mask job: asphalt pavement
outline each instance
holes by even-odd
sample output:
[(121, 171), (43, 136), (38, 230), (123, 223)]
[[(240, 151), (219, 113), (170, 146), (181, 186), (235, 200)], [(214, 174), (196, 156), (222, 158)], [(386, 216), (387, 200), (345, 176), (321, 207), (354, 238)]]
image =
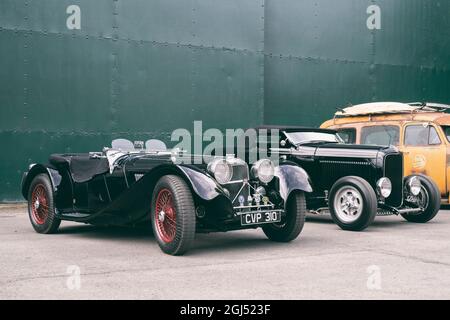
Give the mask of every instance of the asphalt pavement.
[(199, 234), (192, 250), (182, 257), (172, 257), (161, 252), (149, 228), (109, 228), (63, 222), (57, 235), (44, 235), (35, 233), (29, 222), (24, 205), (1, 205), (0, 210), (0, 299), (433, 299), (450, 299), (450, 211), (441, 210), (434, 220), (426, 224), (413, 224), (395, 216), (377, 218), (374, 224), (363, 232), (342, 231), (327, 217), (308, 219), (299, 239), (287, 244), (269, 242), (261, 230), (251, 230), (222, 233)]

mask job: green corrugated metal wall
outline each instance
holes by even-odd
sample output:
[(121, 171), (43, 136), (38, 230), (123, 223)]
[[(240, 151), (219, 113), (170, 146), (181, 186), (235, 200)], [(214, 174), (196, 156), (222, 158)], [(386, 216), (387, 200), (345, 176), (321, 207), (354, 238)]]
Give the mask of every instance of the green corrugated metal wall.
[[(291, 124), (319, 125), (336, 111), (336, 107), (372, 101), (434, 101), (450, 103), (450, 1), (440, 0), (318, 0), (312, 1), (270, 0), (266, 2), (265, 53), (265, 110), (264, 117), (266, 122), (279, 122)], [(381, 8), (381, 29), (369, 30), (366, 21), (370, 15), (366, 13), (368, 7), (375, 4)]]
[[(366, 1), (361, 0), (113, 0), (0, 0), (0, 141), (2, 145), (0, 156), (0, 201), (20, 200), (19, 187), (21, 174), (29, 163), (45, 161), (50, 152), (78, 152), (98, 150), (116, 137), (123, 136), (133, 139), (161, 138), (167, 141), (172, 130), (179, 127), (192, 128), (193, 120), (203, 120), (203, 127), (231, 128), (252, 126), (263, 122), (317, 125), (330, 116), (336, 106), (373, 100), (429, 100), (450, 102), (450, 41), (449, 1), (393, 0)], [(381, 30), (369, 30), (366, 25), (368, 6), (374, 4), (381, 7)], [(81, 30), (68, 30), (66, 8), (77, 4), (81, 9)]]

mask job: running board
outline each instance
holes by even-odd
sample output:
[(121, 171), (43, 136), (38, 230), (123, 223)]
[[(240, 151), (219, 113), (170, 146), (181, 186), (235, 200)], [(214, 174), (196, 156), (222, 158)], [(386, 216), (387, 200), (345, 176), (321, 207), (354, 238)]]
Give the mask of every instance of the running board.
[(72, 213), (61, 213), (57, 214), (57, 217), (63, 220), (69, 220), (76, 221), (80, 220), (85, 219), (91, 216), (91, 214), (81, 213), (76, 212)]
[[(399, 209), (388, 207), (390, 208), (378, 208), (377, 212), (377, 216), (387, 216), (405, 214), (417, 214), (423, 212), (423, 209), (419, 208), (411, 208)], [(328, 208), (320, 208), (316, 210), (309, 210), (310, 215), (316, 215), (321, 216), (330, 214)]]

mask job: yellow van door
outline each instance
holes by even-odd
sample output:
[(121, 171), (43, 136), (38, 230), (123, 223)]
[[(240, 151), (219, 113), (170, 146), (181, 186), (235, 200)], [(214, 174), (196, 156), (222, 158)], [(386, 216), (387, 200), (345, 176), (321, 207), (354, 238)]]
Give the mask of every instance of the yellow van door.
[(403, 142), (400, 149), (404, 154), (404, 172), (405, 176), (415, 173), (422, 173), (432, 178), (438, 186), (442, 197), (447, 195), (446, 177), (447, 173), (446, 166), (446, 146), (440, 137), (437, 130), (432, 124), (426, 123), (410, 123), (404, 126)]

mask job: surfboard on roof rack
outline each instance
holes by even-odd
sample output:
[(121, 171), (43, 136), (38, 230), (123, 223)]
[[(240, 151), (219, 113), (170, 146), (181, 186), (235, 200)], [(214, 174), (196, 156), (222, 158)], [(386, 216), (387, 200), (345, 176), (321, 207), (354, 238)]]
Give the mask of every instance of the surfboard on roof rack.
[(373, 103), (366, 103), (348, 107), (338, 111), (335, 113), (335, 117), (342, 117), (357, 116), (370, 115), (393, 114), (409, 113), (424, 112), (434, 112), (448, 110), (450, 106), (444, 104), (432, 103), (423, 103), (419, 102), (411, 103), (387, 102), (375, 102)]
[(345, 117), (350, 116), (371, 115), (375, 114), (398, 113), (411, 113), (418, 109), (418, 106), (412, 106), (408, 104), (404, 103), (392, 102), (376, 102), (372, 103), (366, 103), (348, 107), (341, 110), (335, 113), (335, 116), (339, 117), (340, 116)]

